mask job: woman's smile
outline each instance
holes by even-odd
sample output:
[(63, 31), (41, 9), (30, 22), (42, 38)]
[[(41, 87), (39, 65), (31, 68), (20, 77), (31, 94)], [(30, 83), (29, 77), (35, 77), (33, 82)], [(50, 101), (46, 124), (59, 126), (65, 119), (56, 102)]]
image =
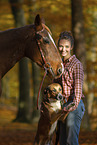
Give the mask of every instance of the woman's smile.
[(61, 55), (64, 59), (68, 59), (71, 55), (71, 48), (72, 50), (71, 44), (69, 40), (61, 39), (59, 43), (59, 50)]

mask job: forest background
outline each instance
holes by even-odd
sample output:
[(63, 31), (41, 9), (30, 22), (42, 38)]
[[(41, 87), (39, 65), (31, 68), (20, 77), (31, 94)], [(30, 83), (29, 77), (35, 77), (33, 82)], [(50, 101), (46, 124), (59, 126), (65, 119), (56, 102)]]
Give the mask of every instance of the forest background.
[[(97, 130), (97, 76), (97, 1), (93, 0), (83, 0), (82, 3), (83, 16), (84, 32), (85, 49), (86, 55), (86, 66), (87, 82), (86, 93), (85, 91), (86, 99), (86, 118), (84, 123), (87, 124), (83, 126), (84, 129)], [(11, 119), (15, 121), (26, 122), (34, 122), (38, 120), (39, 115), (39, 111), (36, 110), (36, 99), (38, 92), (39, 87), (43, 74), (44, 71), (35, 64), (33, 63), (28, 59), (25, 60), (23, 62), (27, 61), (26, 62), (26, 68), (24, 68), (28, 70), (28, 77), (29, 83), (28, 81), (29, 86), (28, 91), (29, 89), (27, 96), (29, 96), (27, 100), (25, 98), (26, 104), (28, 100), (29, 101), (28, 106), (29, 106), (26, 114), (25, 115), (25, 110), (22, 110), (22, 114), (25, 116), (22, 115), (22, 119), (18, 117), (21, 116), (20, 112), (21, 108), (19, 108), (20, 89), (20, 85), (19, 72), (20, 64), (18, 63), (6, 74), (2, 80), (2, 95), (0, 101), (0, 107), (4, 106), (11, 107), (15, 108), (15, 115)], [(62, 1), (60, 0), (24, 0), (25, 1), (20, 0), (21, 6), (22, 4), (22, 9), (24, 12), (23, 17), (24, 15), (24, 25), (34, 23), (34, 19), (37, 14), (39, 13), (41, 17), (43, 17), (45, 20), (46, 25), (49, 26), (50, 30), (52, 31), (53, 37), (57, 45), (57, 42), (60, 32), (67, 30), (72, 31), (72, 20), (71, 1), (69, 0)], [(0, 30), (3, 31), (7, 29), (9, 29), (17, 27), (14, 15), (12, 12), (12, 7), (11, 5), (12, 1), (5, 0), (1, 0), (0, 3)], [(80, 3), (76, 0), (75, 1), (76, 4), (77, 2), (78, 8)], [(25, 117), (28, 112), (30, 117), (26, 118)], [(44, 84), (46, 85), (46, 79)], [(21, 89), (25, 90), (25, 87)], [(23, 99), (24, 95), (22, 98)]]

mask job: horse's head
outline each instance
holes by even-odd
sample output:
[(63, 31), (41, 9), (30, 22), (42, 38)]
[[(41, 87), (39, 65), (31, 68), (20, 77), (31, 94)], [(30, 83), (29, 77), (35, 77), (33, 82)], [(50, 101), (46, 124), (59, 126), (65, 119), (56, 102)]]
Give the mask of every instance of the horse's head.
[(33, 38), (33, 46), (34, 44), (33, 48), (36, 44), (38, 46), (32, 49), (34, 49), (33, 52), (33, 61), (34, 61), (39, 65), (42, 67), (43, 67), (51, 73), (54, 78), (60, 77), (63, 71), (63, 64), (61, 58), (61, 57), (57, 48), (51, 35), (51, 33), (49, 29), (46, 25), (42, 23), (39, 15), (37, 15), (35, 19), (34, 27), (35, 31)]

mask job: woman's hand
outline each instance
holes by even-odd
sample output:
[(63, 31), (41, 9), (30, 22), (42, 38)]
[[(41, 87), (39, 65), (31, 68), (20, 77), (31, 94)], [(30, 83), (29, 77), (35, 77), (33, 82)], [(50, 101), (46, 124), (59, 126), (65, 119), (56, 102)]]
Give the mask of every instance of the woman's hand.
[(69, 112), (66, 106), (65, 108), (64, 106), (63, 111), (65, 112)]

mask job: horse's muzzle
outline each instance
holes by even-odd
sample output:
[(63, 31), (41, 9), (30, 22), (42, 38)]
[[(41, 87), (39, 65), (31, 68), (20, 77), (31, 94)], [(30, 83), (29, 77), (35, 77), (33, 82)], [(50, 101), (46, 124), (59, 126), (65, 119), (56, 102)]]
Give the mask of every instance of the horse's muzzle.
[(62, 67), (58, 68), (57, 72), (59, 76), (61, 73), (62, 75), (62, 68), (60, 68)]

